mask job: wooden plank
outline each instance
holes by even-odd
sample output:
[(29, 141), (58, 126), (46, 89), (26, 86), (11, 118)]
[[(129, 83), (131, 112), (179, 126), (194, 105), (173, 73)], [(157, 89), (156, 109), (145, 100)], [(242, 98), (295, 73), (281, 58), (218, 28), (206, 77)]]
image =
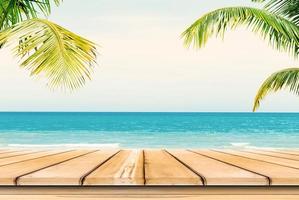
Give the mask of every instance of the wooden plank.
[(299, 187), (265, 187), (261, 186), (255, 187), (252, 186), (248, 187), (240, 186), (242, 187), (197, 187), (199, 186), (191, 187), (177, 187), (173, 186), (167, 187), (168, 186), (158, 187), (124, 187), (126, 186), (118, 187), (60, 187), (32, 187), (28, 186), (26, 187), (0, 187), (0, 199), (10, 200), (38, 200), (42, 199), (55, 200), (62, 200), (66, 199), (68, 200), (75, 199), (73, 200), (83, 199), (88, 200), (103, 199), (116, 200), (120, 199), (122, 200), (157, 199), (166, 200), (164, 199), (193, 200), (216, 200), (220, 199), (225, 200), (229, 199), (236, 200), (254, 200), (258, 199), (267, 200), (295, 200), (299, 199)]
[(50, 166), (55, 164), (84, 154), (89, 152), (91, 151), (83, 150), (74, 150), (76, 151), (72, 151), (64, 152), (59, 154), (46, 156), (46, 157), (39, 158), (32, 160), (21, 162), (0, 167), (0, 172), (1, 176), (0, 181), (0, 185), (15, 185), (17, 180), (19, 177), (24, 175)]
[(258, 199), (267, 200), (295, 200), (299, 199), (299, 191), (298, 187), (265, 187), (261, 186), (255, 187), (252, 186), (248, 187), (241, 186), (241, 187), (198, 187), (199, 186), (191, 187), (177, 187), (173, 186), (167, 187), (168, 186), (158, 187), (124, 187), (126, 186), (118, 187), (52, 187), (32, 187), (11, 187), (6, 190), (0, 187), (0, 199), (10, 200), (38, 200), (42, 199), (49, 200), (76, 200), (80, 199), (91, 200), (99, 199), (120, 200), (145, 200), (147, 199), (152, 200), (156, 199), (157, 200), (175, 199), (180, 200), (224, 200), (254, 200)]
[(5, 152), (0, 154), (0, 160), (4, 158), (7, 158), (17, 156), (23, 155), (34, 152), (32, 151), (27, 151), (29, 150), (25, 151), (25, 150), (23, 151), (11, 151)]
[(82, 177), (100, 165), (106, 160), (117, 152), (115, 149), (110, 151), (96, 151), (62, 163), (47, 168), (21, 177), (18, 180), (18, 185), (81, 185)]
[(144, 150), (145, 183), (147, 185), (203, 185), (203, 182), (200, 177), (185, 166), (170, 155), (164, 151), (160, 150)]
[[(5, 158), (0, 159), (0, 166), (2, 166), (7, 165), (24, 161), (29, 160), (36, 159), (41, 157), (50, 155), (59, 153), (60, 152), (62, 151), (46, 151), (34, 152), (23, 155), (11, 157)], [(0, 176), (1, 178), (1, 174)]]
[(133, 150), (132, 151), (126, 150), (122, 150), (117, 154), (86, 177), (84, 181), (84, 185), (144, 185), (143, 166), (143, 151)]
[(268, 177), (269, 179), (269, 184), (276, 185), (299, 185), (299, 170), (292, 168), (286, 167), (279, 165), (252, 159), (224, 153), (210, 150), (196, 150), (197, 153), (217, 159), (240, 167), (244, 169), (252, 171)]
[(1, 149), (0, 152), (0, 154), (11, 152), (17, 152), (18, 150), (5, 149)]
[(94, 186), (90, 187), (86, 186), (82, 187), (83, 186), (30, 186), (22, 187), (0, 186), (0, 195), (13, 195), (11, 194), (27, 196), (25, 195), (112, 195), (155, 195), (157, 196), (162, 194), (167, 195), (299, 195), (299, 186), (277, 186), (273, 187), (265, 186), (222, 186), (202, 187), (197, 185), (193, 186), (183, 186), (185, 187), (177, 186), (156, 186), (152, 187), (144, 186), (146, 187), (134, 186), (112, 186)]
[(240, 156), (242, 156), (253, 159), (259, 160), (261, 161), (268, 162), (280, 165), (291, 167), (298, 169), (299, 169), (299, 161), (287, 159), (270, 156), (264, 155), (248, 152), (243, 151), (229, 150), (222, 150), (222, 152), (224, 152)]
[(268, 181), (266, 177), (256, 174), (234, 166), (212, 159), (192, 152), (183, 150), (172, 150), (168, 152), (183, 162), (195, 171), (205, 177), (205, 185), (267, 185)]
[(167, 195), (162, 194), (158, 195), (103, 195), (45, 195), (28, 195), (24, 196), (18, 195), (0, 195), (0, 199), (7, 200), (41, 200), (39, 199), (48, 200), (79, 200), (77, 199), (92, 200), (99, 199), (105, 200), (109, 199), (110, 200), (137, 200), (135, 199), (142, 200), (164, 200), (166, 199), (177, 200), (216, 200), (255, 200), (299, 200), (299, 195), (242, 195)]
[(173, 186), (169, 187), (97, 187), (32, 187), (0, 187), (0, 199), (10, 200), (38, 200), (42, 199), (49, 200), (74, 200), (83, 199), (88, 200), (103, 199), (116, 200), (120, 199), (125, 200), (147, 199), (151, 200), (155, 199), (160, 200), (170, 199), (187, 200), (213, 200), (220, 199), (225, 200), (229, 199), (236, 200), (254, 200), (258, 199), (267, 200), (297, 200), (299, 197), (299, 191), (298, 187), (265, 187), (261, 186), (257, 187), (200, 187), (177, 187)]
[(281, 158), (289, 159), (294, 160), (298, 160), (299, 162), (299, 155), (288, 154), (277, 152), (267, 151), (263, 150), (249, 149), (245, 149), (247, 150), (242, 150), (242, 151), (254, 153), (259, 154), (271, 156)]
[(276, 152), (288, 154), (295, 155), (299, 155), (299, 151), (297, 150), (293, 150), (287, 149), (289, 150), (284, 149), (282, 150), (272, 150), (270, 151), (275, 151)]

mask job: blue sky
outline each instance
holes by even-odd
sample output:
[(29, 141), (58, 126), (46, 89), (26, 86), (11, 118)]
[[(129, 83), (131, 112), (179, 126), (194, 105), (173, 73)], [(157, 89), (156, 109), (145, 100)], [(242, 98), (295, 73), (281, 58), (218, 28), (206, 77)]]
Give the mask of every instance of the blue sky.
[[(86, 86), (72, 93), (65, 93), (58, 91), (52, 91), (47, 88), (43, 79), (29, 77), (27, 71), (19, 68), (16, 60), (7, 49), (0, 51), (1, 66), (0, 71), (0, 110), (5, 111), (246, 111), (251, 111), (253, 99), (259, 86), (265, 78), (273, 72), (286, 67), (299, 66), (299, 62), (294, 60), (286, 54), (275, 51), (257, 36), (242, 28), (227, 34), (224, 40), (213, 38), (203, 50), (186, 49), (183, 45), (180, 35), (191, 23), (204, 13), (220, 7), (241, 5), (259, 6), (248, 1), (240, 0), (208, 0), (204, 1), (194, 0), (128, 0), (124, 1), (116, 0), (65, 0), (61, 6), (54, 9), (49, 19), (77, 33), (94, 41), (101, 46), (98, 66), (94, 73), (92, 81), (88, 82)], [(299, 111), (299, 98), (287, 92), (280, 92), (268, 97), (263, 103), (260, 111)]]

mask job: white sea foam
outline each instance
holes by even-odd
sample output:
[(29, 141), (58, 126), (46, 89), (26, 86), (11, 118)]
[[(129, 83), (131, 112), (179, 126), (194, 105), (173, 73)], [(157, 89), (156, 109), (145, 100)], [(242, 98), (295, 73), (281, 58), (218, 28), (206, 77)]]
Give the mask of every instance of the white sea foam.
[(266, 150), (298, 150), (298, 148), (286, 147), (266, 147), (252, 146), (248, 146), (245, 148), (251, 149)]
[(249, 146), (250, 143), (232, 143), (230, 144), (234, 147), (245, 147)]
[(231, 146), (225, 146), (225, 148), (241, 149), (252, 149), (267, 150), (271, 150), (286, 149), (284, 150), (293, 149), (293, 150), (296, 148), (280, 147), (269, 147), (271, 146), (266, 147), (256, 146), (250, 145), (250, 143), (245, 143), (246, 142), (242, 143), (230, 143)]
[(65, 149), (82, 148), (102, 148), (100, 149), (107, 148), (118, 148), (120, 147), (119, 143), (94, 144), (82, 143), (76, 143), (74, 144), (68, 143), (66, 144), (13, 144), (3, 145), (2, 147), (21, 148), (41, 148), (43, 149), (52, 148), (50, 149), (55, 148), (61, 149), (61, 148)]

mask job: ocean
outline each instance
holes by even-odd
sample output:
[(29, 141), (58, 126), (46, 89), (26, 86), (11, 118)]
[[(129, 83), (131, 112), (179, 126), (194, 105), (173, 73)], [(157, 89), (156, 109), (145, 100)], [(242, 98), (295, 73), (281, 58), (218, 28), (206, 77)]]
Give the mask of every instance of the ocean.
[(61, 112), (2, 112), (0, 115), (0, 147), (108, 147), (131, 148), (221, 148), (242, 147), (246, 146), (250, 147), (271, 148), (299, 148), (299, 113), (141, 113), (101, 113), (79, 112), (65, 113)]

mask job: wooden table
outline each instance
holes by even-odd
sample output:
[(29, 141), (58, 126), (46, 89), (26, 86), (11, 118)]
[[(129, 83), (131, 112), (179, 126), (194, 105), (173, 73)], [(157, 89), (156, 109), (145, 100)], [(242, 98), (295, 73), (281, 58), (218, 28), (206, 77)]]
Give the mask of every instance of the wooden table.
[(230, 150), (187, 150), (175, 150), (171, 149), (161, 150), (154, 149), (136, 150), (101, 149), (49, 150), (11, 149), (1, 149), (0, 154), (0, 199), (27, 199), (40, 199), (42, 195), (46, 195), (44, 199), (69, 199), (83, 197), (84, 199), (101, 198), (117, 199), (121, 197), (125, 199), (135, 198), (139, 194), (138, 199), (162, 196), (173, 198), (179, 198), (194, 199), (198, 198), (207, 199), (212, 199), (218, 195), (217, 199), (251, 199), (260, 195), (264, 199), (299, 199), (299, 150), (262, 150), (252, 149)]

